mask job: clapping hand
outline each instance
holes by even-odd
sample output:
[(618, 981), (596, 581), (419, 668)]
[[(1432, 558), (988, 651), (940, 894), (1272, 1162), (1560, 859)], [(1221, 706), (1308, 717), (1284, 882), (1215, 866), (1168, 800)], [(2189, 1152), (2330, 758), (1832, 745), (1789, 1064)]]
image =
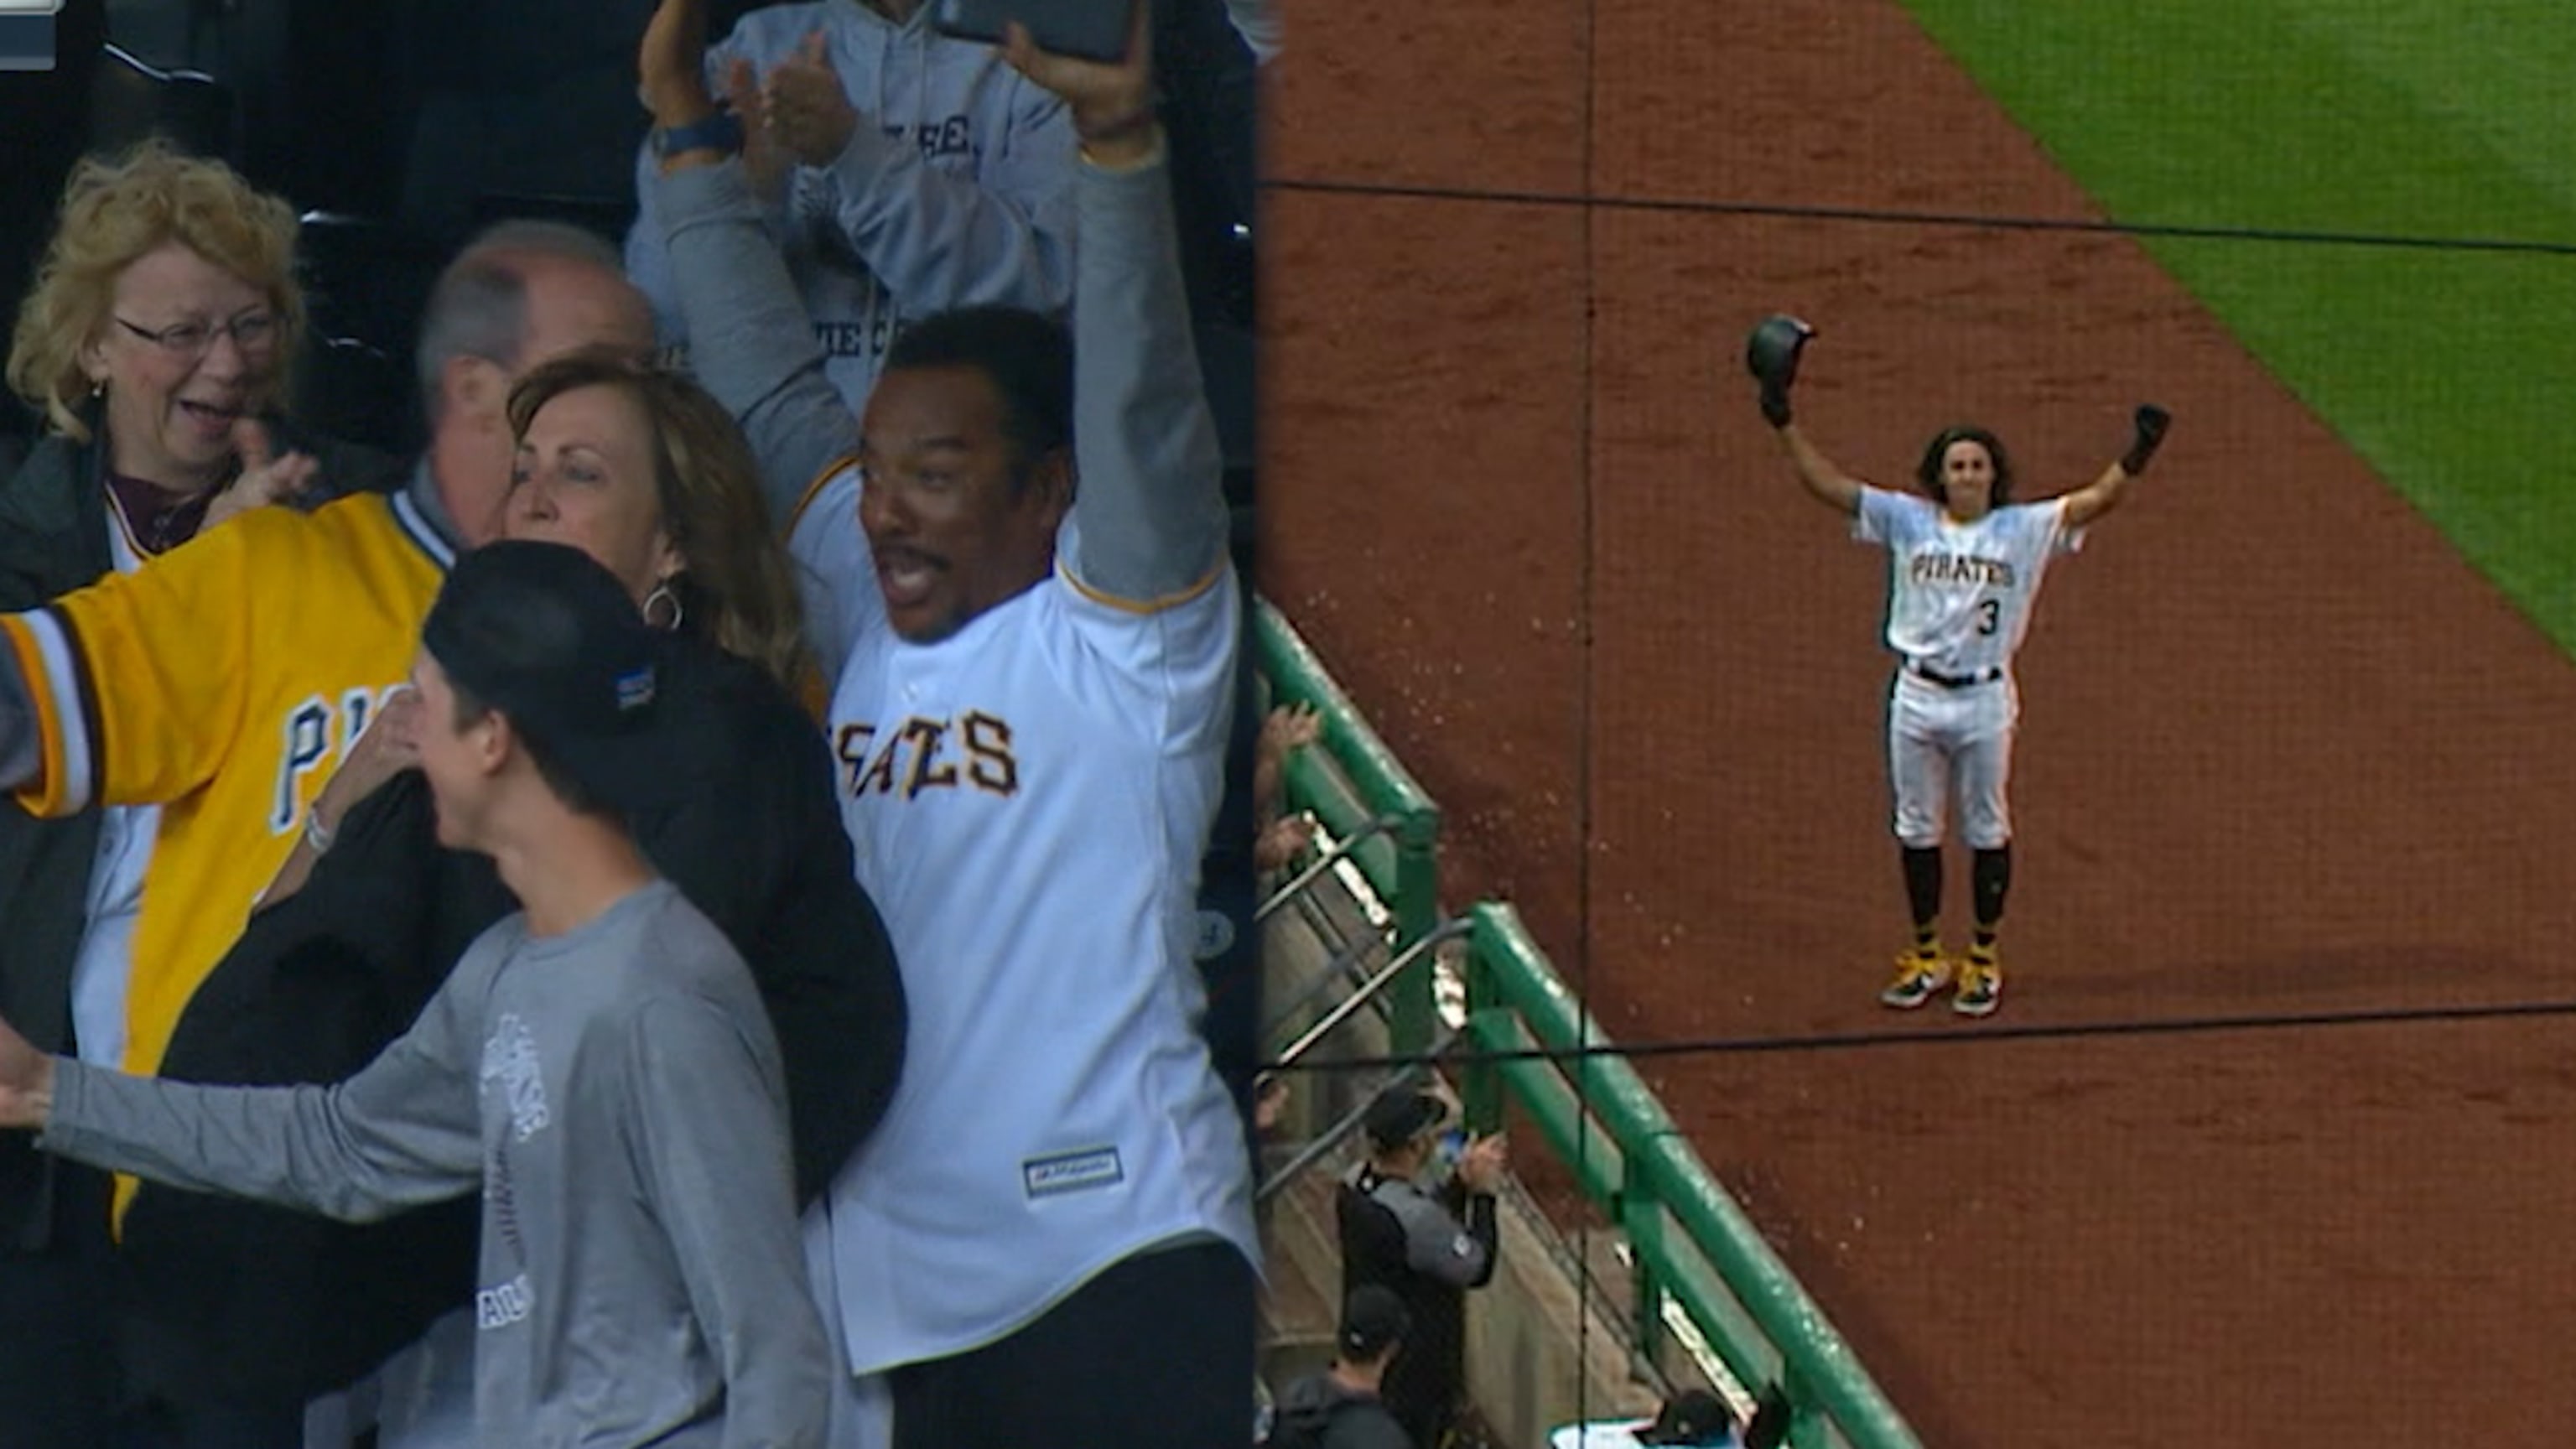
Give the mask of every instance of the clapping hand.
[(738, 55), (727, 62), (724, 72), (726, 101), (730, 109), (743, 124), (742, 163), (753, 194), (766, 206), (776, 207), (784, 201), (786, 179), (794, 160), (781, 142), (775, 130), (766, 124), (760, 83), (751, 61)]
[(1460, 1154), (1456, 1177), (1470, 1192), (1489, 1194), (1497, 1192), (1508, 1166), (1508, 1143), (1502, 1135), (1496, 1134), (1473, 1139)]
[(805, 165), (819, 167), (833, 163), (849, 145), (860, 118), (830, 60), (828, 38), (820, 31), (809, 34), (791, 57), (775, 66), (761, 82), (762, 123), (787, 153)]

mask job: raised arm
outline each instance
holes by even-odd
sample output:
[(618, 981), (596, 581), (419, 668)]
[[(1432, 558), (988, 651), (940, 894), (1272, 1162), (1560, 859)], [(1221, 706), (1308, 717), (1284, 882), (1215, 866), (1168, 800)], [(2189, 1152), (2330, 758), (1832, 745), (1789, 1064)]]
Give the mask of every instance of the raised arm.
[(2144, 471), (2160, 446), (2171, 420), (2170, 413), (2158, 405), (2148, 404), (2137, 407), (2133, 420), (2133, 436), (2130, 448), (2124, 456), (2107, 467), (2094, 483), (2066, 495), (2063, 525), (2068, 530), (2081, 529), (2110, 512), (2124, 500), (2133, 480)]
[[(1067, 107), (1057, 97), (1010, 77), (997, 54), (986, 61), (994, 72), (966, 91), (976, 101), (959, 142), (977, 151), (973, 174), (953, 174), (929, 163), (920, 137), (893, 133), (854, 107), (828, 57), (826, 39), (818, 32), (770, 72), (763, 85), (764, 109), (796, 160), (831, 176), (835, 226), (907, 316), (963, 305), (1000, 304), (1053, 312), (1071, 300), (1074, 222), (1070, 196), (1074, 134)], [(940, 39), (933, 46), (963, 46), (965, 42)]]
[(1755, 327), (1747, 340), (1747, 367), (1758, 383), (1761, 415), (1773, 427), (1791, 466), (1810, 495), (1847, 516), (1858, 513), (1863, 485), (1824, 456), (1794, 425), (1791, 393), (1804, 347), (1816, 336), (1813, 326), (1789, 314), (1772, 314)]
[[(857, 448), (858, 422), (824, 371), (824, 356), (740, 159), (709, 146), (667, 156), (648, 185), (667, 253), (667, 284), (689, 340), (691, 365), (701, 382), (740, 420), (763, 468), (765, 493), (777, 526), (786, 528), (811, 484)], [(638, 54), (641, 86), (658, 130), (697, 125), (717, 112), (703, 66), (706, 0), (665, 0), (652, 17)]]
[(1221, 490), (1222, 460), (1197, 358), (1179, 268), (1164, 141), (1152, 107), (1147, 6), (1139, 2), (1127, 60), (1108, 65), (1039, 52), (1016, 26), (1006, 54), (1021, 72), (1065, 99), (1082, 142), (1076, 193), (1083, 243), (1076, 258), (1075, 351), (1078, 554), (1069, 561), (1074, 575), (1091, 589), (1144, 604), (1188, 592), (1209, 580), (1223, 560), (1228, 521)]
[[(648, 135), (637, 147), (634, 172), (637, 212), (624, 241), (624, 261), (628, 278), (650, 301), (663, 344), (685, 344), (688, 335), (677, 308), (657, 181), (663, 168), (654, 137)], [(765, 144), (757, 128), (746, 128), (743, 154), (754, 192), (773, 236), (783, 233), (788, 223), (784, 179), (787, 163), (776, 145)], [(737, 116), (746, 115), (744, 100), (757, 104), (752, 64), (736, 50), (737, 35), (706, 46), (701, 74), (707, 84)]]
[(1776, 436), (1800, 482), (1812, 497), (1846, 515), (1857, 514), (1864, 484), (1840, 468), (1815, 447), (1793, 423), (1783, 423), (1776, 430)]
[[(401, 1208), (450, 1198), (475, 1186), (481, 1169), (477, 1090), (458, 993), (443, 988), (412, 1028), (359, 1074), (333, 1087), (216, 1087), (149, 1078), (36, 1054), (15, 1031), (0, 1023), (0, 1126), (38, 1128), (46, 1151), (194, 1191), (222, 1193), (298, 1207), (350, 1221), (373, 1221)], [(461, 967), (456, 977), (481, 976)]]

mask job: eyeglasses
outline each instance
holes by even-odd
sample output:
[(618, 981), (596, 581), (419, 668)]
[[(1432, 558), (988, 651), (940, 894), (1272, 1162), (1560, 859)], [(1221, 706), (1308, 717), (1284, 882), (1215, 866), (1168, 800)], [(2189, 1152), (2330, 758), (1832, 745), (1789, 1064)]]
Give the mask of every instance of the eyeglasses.
[(221, 325), (194, 321), (178, 323), (154, 331), (116, 317), (117, 324), (139, 338), (153, 343), (174, 359), (195, 360), (207, 355), (218, 335), (229, 335), (243, 354), (263, 351), (276, 341), (278, 322), (272, 314), (252, 314)]

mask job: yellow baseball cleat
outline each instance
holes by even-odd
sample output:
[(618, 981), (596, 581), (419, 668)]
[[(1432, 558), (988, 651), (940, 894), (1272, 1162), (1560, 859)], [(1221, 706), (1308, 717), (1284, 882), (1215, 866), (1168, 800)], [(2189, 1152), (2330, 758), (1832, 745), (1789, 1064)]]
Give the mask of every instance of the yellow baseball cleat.
[(1925, 957), (1910, 951), (1897, 957), (1895, 977), (1879, 996), (1883, 1004), (1897, 1009), (1912, 1009), (1921, 1006), (1950, 985), (1951, 971), (1948, 961), (1938, 956)]
[(2000, 964), (1990, 952), (1981, 957), (1972, 955), (1959, 966), (1959, 989), (1952, 1003), (1954, 1011), (1963, 1016), (1982, 1017), (1992, 1014), (1999, 1006), (2003, 980)]

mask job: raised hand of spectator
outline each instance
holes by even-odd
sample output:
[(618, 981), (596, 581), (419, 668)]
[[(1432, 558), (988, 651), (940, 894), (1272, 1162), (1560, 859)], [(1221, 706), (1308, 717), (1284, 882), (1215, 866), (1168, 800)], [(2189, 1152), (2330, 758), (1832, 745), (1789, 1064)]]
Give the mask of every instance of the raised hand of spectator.
[(290, 501), (303, 496), (318, 476), (318, 463), (311, 457), (298, 451), (275, 457), (267, 429), (255, 419), (242, 418), (233, 427), (233, 440), (241, 458), (242, 470), (230, 485), (218, 493), (209, 505), (201, 528), (209, 530), (242, 513), (260, 507)]
[(727, 105), (744, 126), (741, 159), (750, 188), (765, 206), (783, 205), (787, 179), (793, 161), (764, 117), (764, 102), (757, 71), (747, 56), (730, 58), (724, 70), (724, 86)]
[(1137, 0), (1125, 59), (1113, 65), (1040, 50), (1025, 27), (1013, 21), (1008, 28), (1003, 57), (1016, 71), (1065, 101), (1085, 153), (1097, 163), (1114, 167), (1137, 164), (1153, 151), (1157, 118), (1152, 93), (1149, 3)]
[(1311, 704), (1299, 702), (1275, 707), (1264, 719), (1257, 746), (1261, 760), (1279, 764), (1297, 750), (1310, 746), (1319, 738), (1322, 726), (1321, 716)]
[(1256, 1082), (1254, 1124), (1257, 1133), (1266, 1136), (1276, 1130), (1284, 1114), (1289, 1098), (1289, 1087), (1284, 1079), (1274, 1074), (1263, 1076)]
[(639, 95), (659, 126), (674, 127), (692, 124), (713, 115), (717, 107), (704, 75), (707, 32), (706, 0), (661, 0), (646, 29), (638, 51)]
[(1470, 1143), (1461, 1154), (1456, 1176), (1470, 1191), (1490, 1194), (1496, 1192), (1508, 1167), (1508, 1147), (1506, 1139), (1500, 1133), (1479, 1138)]
[(0, 1128), (42, 1128), (48, 1120), (53, 1084), (53, 1061), (49, 1054), (39, 1051), (5, 1021), (0, 1021)]
[(1317, 828), (1312, 816), (1300, 814), (1275, 820), (1262, 830), (1255, 843), (1254, 860), (1256, 870), (1266, 873), (1282, 869), (1291, 863), (1313, 842)]
[(762, 83), (763, 117), (775, 140), (799, 162), (818, 167), (829, 165), (846, 150), (860, 118), (831, 63), (826, 36), (818, 30), (808, 35), (793, 56), (772, 69)]

